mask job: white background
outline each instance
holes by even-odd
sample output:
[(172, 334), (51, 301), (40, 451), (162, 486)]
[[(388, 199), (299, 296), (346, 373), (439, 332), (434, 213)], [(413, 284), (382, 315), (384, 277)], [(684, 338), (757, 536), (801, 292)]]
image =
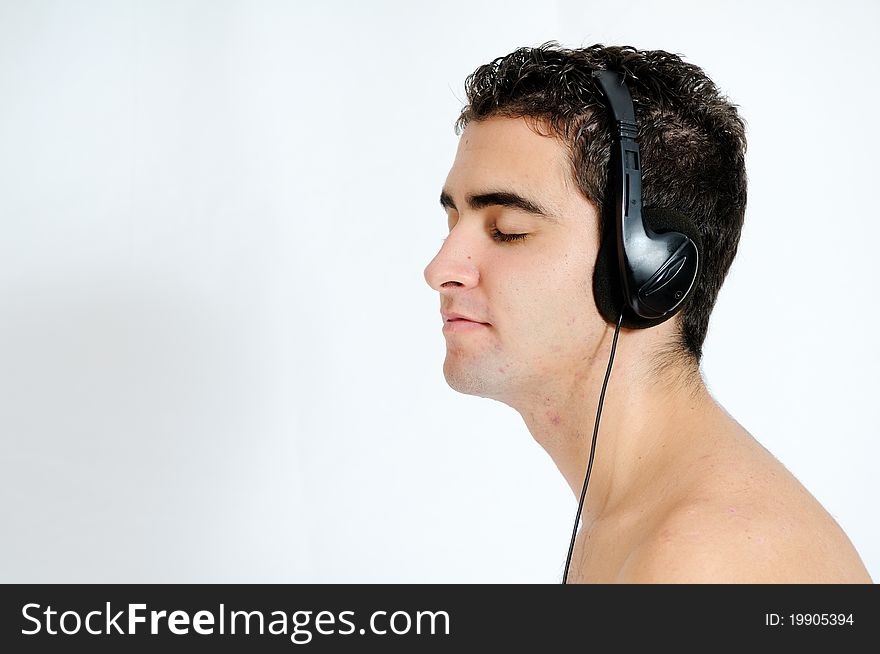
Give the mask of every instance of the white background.
[(458, 143), (452, 125), (462, 105), (464, 78), (479, 65), (516, 48), (553, 39), (572, 47), (599, 42), (670, 50), (701, 66), (739, 106), (748, 124), (749, 203), (739, 255), (720, 294), (705, 347), (704, 374), (714, 396), (820, 500), (850, 536), (875, 580), (880, 578), (880, 536), (876, 521), (878, 434), (876, 245), (880, 238), (874, 195), (877, 92), (874, 43), (880, 12), (874, 2), (491, 2), (0, 2), (0, 544), (0, 581), (21, 582), (559, 582), (577, 502), (516, 412), (500, 403), (455, 393), (445, 384), (439, 299), (421, 276), (448, 229), (437, 199)]

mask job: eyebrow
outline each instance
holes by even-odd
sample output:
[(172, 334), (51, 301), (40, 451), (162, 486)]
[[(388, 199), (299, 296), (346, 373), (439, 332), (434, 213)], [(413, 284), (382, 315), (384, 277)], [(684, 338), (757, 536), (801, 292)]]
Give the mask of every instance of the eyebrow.
[[(535, 201), (527, 198), (515, 192), (507, 190), (493, 190), (484, 192), (469, 194), (466, 199), (467, 205), (473, 210), (477, 210), (492, 206), (500, 206), (511, 207), (553, 222), (559, 222), (552, 214)], [(440, 195), (440, 203), (443, 208), (458, 210), (450, 194), (444, 188)]]

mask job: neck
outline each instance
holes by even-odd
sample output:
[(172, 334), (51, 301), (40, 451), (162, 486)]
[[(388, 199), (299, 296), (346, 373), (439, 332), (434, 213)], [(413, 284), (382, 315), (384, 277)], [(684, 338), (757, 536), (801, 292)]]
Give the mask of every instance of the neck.
[[(680, 362), (656, 368), (653, 362), (656, 341), (637, 332), (626, 332), (620, 336), (605, 396), (588, 489), (581, 517), (585, 525), (630, 504), (673, 463), (680, 462), (689, 452), (699, 426), (720, 409), (708, 393), (697, 367)], [(589, 359), (568, 377), (542, 387), (540, 394), (515, 403), (533, 437), (549, 454), (569, 485), (576, 499), (580, 499), (588, 464), (598, 402), (607, 367), (614, 330), (611, 326)]]

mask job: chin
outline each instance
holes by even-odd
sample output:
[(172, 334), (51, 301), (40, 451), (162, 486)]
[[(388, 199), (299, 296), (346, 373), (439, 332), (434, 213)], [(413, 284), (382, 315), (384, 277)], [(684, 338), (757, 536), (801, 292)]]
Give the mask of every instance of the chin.
[(478, 366), (470, 366), (462, 365), (460, 361), (452, 362), (447, 358), (444, 367), (444, 376), (448, 385), (454, 390), (464, 394), (482, 397), (492, 397), (491, 388), (495, 385), (493, 380), (487, 380), (483, 370)]
[(507, 371), (510, 365), (502, 365), (500, 370), (498, 365), (493, 365), (485, 361), (480, 362), (466, 361), (454, 356), (447, 355), (443, 368), (444, 376), (448, 385), (454, 390), (460, 393), (502, 401), (509, 394), (512, 380)]

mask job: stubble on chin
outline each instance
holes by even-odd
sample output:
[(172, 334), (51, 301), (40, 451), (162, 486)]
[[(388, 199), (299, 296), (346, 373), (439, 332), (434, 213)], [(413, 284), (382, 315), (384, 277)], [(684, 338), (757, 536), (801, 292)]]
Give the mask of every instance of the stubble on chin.
[(486, 370), (486, 363), (448, 353), (444, 366), (444, 376), (449, 386), (454, 390), (460, 393), (482, 397), (490, 397), (497, 385), (498, 380), (493, 378), (490, 372)]
[(474, 365), (469, 365), (460, 360), (450, 361), (450, 355), (447, 355), (447, 359), (444, 365), (444, 376), (448, 385), (454, 390), (464, 394), (481, 396), (485, 388), (485, 382), (482, 375), (477, 372)]
[(483, 351), (480, 357), (465, 356), (460, 352), (456, 352), (449, 350), (447, 354), (443, 369), (445, 378), (448, 384), (452, 389), (465, 394), (492, 399), (506, 403), (512, 391), (515, 379), (513, 362), (492, 356), (490, 352)]

